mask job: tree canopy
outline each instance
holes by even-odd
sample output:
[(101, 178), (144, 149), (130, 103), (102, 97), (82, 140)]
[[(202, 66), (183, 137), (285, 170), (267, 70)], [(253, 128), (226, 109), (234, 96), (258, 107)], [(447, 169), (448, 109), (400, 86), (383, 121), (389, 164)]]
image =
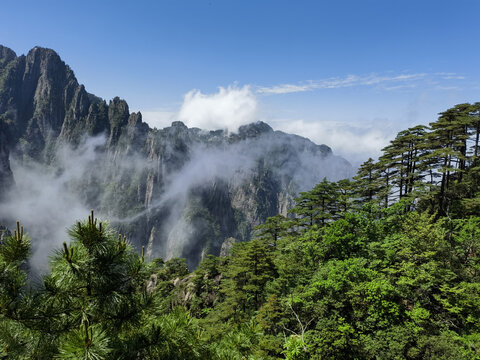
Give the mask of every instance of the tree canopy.
[(480, 359), (480, 181), (479, 152), (480, 104), (459, 104), (439, 114), (438, 121), (427, 126), (416, 126), (399, 133), (377, 160), (369, 159), (359, 169), (356, 177), (335, 182), (324, 179), (311, 190), (300, 193), (290, 213), (272, 217), (254, 229), (252, 241), (235, 243), (228, 256), (206, 256), (197, 269), (190, 272), (184, 259), (146, 259), (143, 250), (131, 248), (127, 240), (91, 214), (87, 221), (76, 223), (68, 232), (70, 239), (51, 255), (49, 272), (36, 281), (29, 272), (28, 262), (32, 243), (18, 222), (13, 234), (0, 243), (0, 357), (7, 359), (399, 359)]

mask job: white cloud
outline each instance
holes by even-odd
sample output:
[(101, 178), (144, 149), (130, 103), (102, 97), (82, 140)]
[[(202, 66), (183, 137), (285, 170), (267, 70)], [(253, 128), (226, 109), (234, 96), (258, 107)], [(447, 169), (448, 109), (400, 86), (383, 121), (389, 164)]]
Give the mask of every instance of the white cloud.
[(434, 88), (437, 90), (448, 91), (452, 91), (461, 90), (461, 88), (457, 86), (446, 86), (438, 85)]
[(192, 90), (185, 94), (183, 102), (178, 112), (163, 109), (142, 111), (144, 120), (152, 127), (162, 128), (170, 125), (172, 121), (178, 120), (183, 121), (188, 127), (196, 127), (207, 130), (225, 129), (231, 132), (237, 131), (239, 126), (259, 120), (257, 95), (270, 95), (296, 93), (311, 91), (318, 89), (333, 89), (366, 86), (375, 87), (384, 91), (410, 91), (426, 86), (433, 90), (450, 91), (461, 89), (457, 81), (465, 80), (465, 76), (454, 73), (438, 72), (436, 73), (404, 73), (396, 74), (392, 73), (380, 74), (373, 73), (368, 75), (349, 75), (342, 77), (333, 77), (316, 81), (309, 80), (299, 84), (284, 84), (273, 86), (241, 87), (235, 86), (219, 87), (218, 92), (211, 94), (206, 94), (198, 90)]
[(268, 94), (272, 95), (293, 93), (310, 91), (318, 89), (332, 89), (359, 86), (386, 86), (390, 89), (412, 87), (417, 83), (421, 81), (438, 79), (449, 80), (461, 80), (465, 77), (450, 73), (437, 73), (433, 74), (421, 73), (411, 73), (409, 74), (390, 74), (386, 75), (372, 74), (364, 76), (352, 75), (348, 75), (344, 77), (335, 77), (314, 81), (310, 80), (304, 83), (296, 84), (283, 84), (269, 87), (267, 86), (257, 88), (256, 92), (260, 94)]
[(440, 76), (442, 79), (447, 80), (464, 80), (465, 78), (465, 76), (456, 74), (456, 73), (455, 73), (442, 72), (434, 74)]
[(261, 87), (256, 90), (257, 93), (272, 94), (284, 94), (300, 92), (310, 91), (317, 88), (317, 84), (311, 82), (307, 82), (309, 83), (301, 85), (291, 84), (284, 84), (271, 87)]
[(387, 86), (383, 86), (382, 89), (388, 91), (405, 90), (409, 89), (413, 89), (417, 87), (417, 84), (400, 84), (402, 85)]
[[(169, 126), (172, 121), (177, 120), (183, 121), (188, 127), (196, 127), (207, 130), (226, 129), (230, 132), (236, 132), (241, 125), (247, 124), (262, 119), (258, 112), (258, 98), (249, 86), (240, 87), (232, 86), (219, 88), (218, 92), (211, 94), (205, 94), (198, 90), (193, 90), (184, 95), (184, 101), (177, 113), (170, 111), (142, 111), (145, 121), (151, 125), (159, 128)], [(267, 121), (274, 129), (306, 137), (318, 144), (325, 144), (331, 147), (335, 153), (344, 157), (356, 166), (370, 157), (378, 156), (381, 150), (395, 135), (399, 129), (395, 128), (389, 123), (380, 120), (374, 121), (369, 124), (356, 124), (348, 122), (341, 122), (325, 121), (313, 122), (304, 120), (280, 119), (273, 118)], [(355, 84), (368, 84), (387, 82), (386, 77), (360, 77), (351, 75), (342, 79), (325, 81), (322, 86), (326, 87), (351, 86)], [(388, 79), (411, 79), (415, 75), (398, 75)], [(416, 78), (422, 75), (417, 73)], [(281, 93), (279, 88), (276, 93)]]
[(178, 114), (178, 120), (182, 121), (189, 127), (196, 127), (207, 130), (226, 129), (229, 131), (234, 132), (238, 130), (239, 126), (250, 123), (257, 120), (257, 99), (248, 85), (240, 88), (235, 86), (230, 86), (227, 88), (220, 87), (218, 92), (213, 94), (204, 94), (198, 90), (192, 90), (185, 95), (183, 103)]
[(306, 137), (318, 144), (325, 144), (331, 147), (335, 154), (343, 156), (355, 166), (359, 165), (370, 157), (378, 157), (381, 153), (381, 149), (387, 145), (397, 132), (393, 125), (385, 120), (379, 120), (367, 125), (360, 125), (343, 122), (331, 122), (327, 121), (311, 122), (300, 119), (298, 120), (287, 120), (283, 119), (270, 122), (274, 129), (296, 134)]
[[(338, 118), (341, 122), (329, 121), (312, 121), (293, 119), (284, 120), (275, 115), (269, 115), (266, 121), (259, 108), (262, 94), (284, 94), (309, 91), (316, 89), (332, 89), (359, 86), (374, 86), (385, 91), (396, 91), (409, 90), (426, 85), (432, 89), (453, 90), (452, 80), (461, 80), (462, 77), (452, 73), (404, 73), (398, 74), (389, 73), (385, 75), (371, 74), (366, 76), (352, 75), (315, 81), (309, 81), (299, 84), (287, 84), (271, 87), (261, 87), (239, 86), (220, 87), (216, 93), (207, 94), (197, 90), (188, 91), (178, 112), (170, 111), (143, 111), (145, 121), (152, 126), (165, 127), (175, 120), (183, 121), (188, 127), (196, 127), (207, 130), (225, 129), (231, 132), (236, 132), (239, 126), (263, 119), (276, 129), (306, 137), (319, 144), (325, 144), (332, 147), (333, 151), (357, 165), (368, 158), (380, 155), (381, 151), (398, 132), (405, 127), (392, 113), (385, 113), (385, 116), (396, 121), (379, 120), (374, 113), (369, 115), (370, 122), (361, 121), (355, 122), (348, 117)], [(321, 116), (328, 119), (328, 115), (318, 113), (315, 117)], [(401, 117), (403, 123), (410, 118)]]

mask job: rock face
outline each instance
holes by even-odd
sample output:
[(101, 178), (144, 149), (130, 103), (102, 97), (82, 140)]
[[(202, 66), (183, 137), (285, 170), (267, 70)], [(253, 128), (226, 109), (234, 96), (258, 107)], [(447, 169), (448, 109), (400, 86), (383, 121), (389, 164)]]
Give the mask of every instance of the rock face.
[(13, 174), (10, 167), (9, 154), (9, 136), (7, 126), (0, 120), (0, 202), (5, 191), (11, 187), (14, 183), (13, 178)]
[[(105, 102), (86, 92), (84, 86), (78, 84), (73, 72), (60, 58), (53, 50), (36, 47), (25, 56), (16, 57), (12, 51), (4, 47), (0, 47), (0, 101), (0, 113), (3, 118), (3, 123), (7, 124), (12, 144), (22, 144), (16, 148), (17, 153), (29, 158), (48, 163), (52, 148), (59, 139), (75, 143), (86, 134), (91, 135), (110, 130), (109, 119)], [(116, 121), (116, 117), (111, 120)]]
[(108, 103), (89, 93), (77, 81), (73, 72), (53, 50), (36, 47), (25, 56), (18, 56), (10, 49), (0, 46), (0, 195), (12, 189), (15, 175), (10, 168), (10, 160), (14, 158), (17, 164), (29, 163), (42, 164), (61, 174), (64, 166), (59, 160), (59, 150), (64, 146), (76, 148), (98, 135), (104, 136), (95, 147), (93, 165), (67, 184), (70, 191), (79, 193), (86, 206), (94, 208), (108, 219), (138, 247), (145, 246), (148, 255), (165, 257), (185, 256), (192, 268), (206, 252), (219, 255), (224, 244), (250, 239), (253, 226), (278, 213), (285, 215), (298, 191), (309, 189), (325, 177), (334, 180), (351, 176), (352, 169), (346, 161), (334, 155), (327, 145), (316, 145), (307, 139), (273, 130), (269, 125), (260, 122), (240, 127), (238, 133), (230, 134), (223, 131), (205, 131), (195, 128), (187, 128), (182, 122), (173, 122), (171, 126), (160, 130), (150, 128), (142, 120), (141, 113), (130, 113), (127, 102), (116, 97)]

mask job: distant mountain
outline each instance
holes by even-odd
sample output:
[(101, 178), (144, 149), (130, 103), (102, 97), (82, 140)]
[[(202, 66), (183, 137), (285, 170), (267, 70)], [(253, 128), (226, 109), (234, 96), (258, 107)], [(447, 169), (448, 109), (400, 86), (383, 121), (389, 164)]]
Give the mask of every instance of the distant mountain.
[[(351, 176), (353, 171), (349, 163), (341, 157), (334, 156), (328, 146), (315, 144), (308, 139), (274, 130), (262, 121), (244, 126), (235, 133), (187, 128), (182, 122), (175, 122), (169, 127), (160, 130), (152, 129), (142, 121), (141, 113), (130, 113), (127, 103), (117, 97), (108, 102), (89, 93), (78, 82), (73, 72), (53, 50), (35, 47), (25, 56), (18, 56), (10, 49), (0, 46), (0, 192), (2, 199), (0, 219), (8, 225), (18, 216), (31, 234), (37, 251), (46, 250), (63, 240), (48, 230), (56, 224), (67, 226), (79, 217), (75, 209), (93, 208), (129, 238), (137, 248), (145, 246), (148, 255), (164, 257), (184, 256), (193, 268), (206, 253), (219, 254), (222, 245), (250, 239), (252, 228), (277, 212), (286, 215), (298, 192), (309, 189), (324, 177), (334, 180)], [(52, 185), (56, 186), (46, 198), (41, 193)]]

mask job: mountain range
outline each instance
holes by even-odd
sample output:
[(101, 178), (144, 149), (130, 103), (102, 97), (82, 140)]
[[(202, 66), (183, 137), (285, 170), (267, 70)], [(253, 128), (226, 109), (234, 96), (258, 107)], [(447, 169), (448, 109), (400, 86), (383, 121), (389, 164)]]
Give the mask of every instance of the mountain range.
[(331, 181), (353, 176), (353, 169), (345, 159), (334, 155), (328, 146), (315, 144), (306, 138), (273, 130), (269, 125), (261, 121), (240, 127), (237, 132), (191, 128), (178, 121), (163, 129), (150, 128), (143, 120), (140, 112), (130, 112), (127, 102), (117, 97), (108, 102), (88, 92), (77, 80), (71, 68), (51, 49), (35, 47), (25, 55), (18, 56), (9, 48), (0, 45), (0, 223), (11, 227), (15, 220), (20, 219), (31, 235), (37, 267), (45, 262), (45, 253), (64, 242), (66, 228), (85, 216), (91, 207), (130, 240), (140, 250), (143, 245), (148, 256), (166, 258), (185, 257), (192, 268), (208, 253), (218, 255), (226, 252), (233, 242), (250, 240), (254, 226), (279, 213), (287, 216), (298, 193), (309, 189), (325, 177)]

